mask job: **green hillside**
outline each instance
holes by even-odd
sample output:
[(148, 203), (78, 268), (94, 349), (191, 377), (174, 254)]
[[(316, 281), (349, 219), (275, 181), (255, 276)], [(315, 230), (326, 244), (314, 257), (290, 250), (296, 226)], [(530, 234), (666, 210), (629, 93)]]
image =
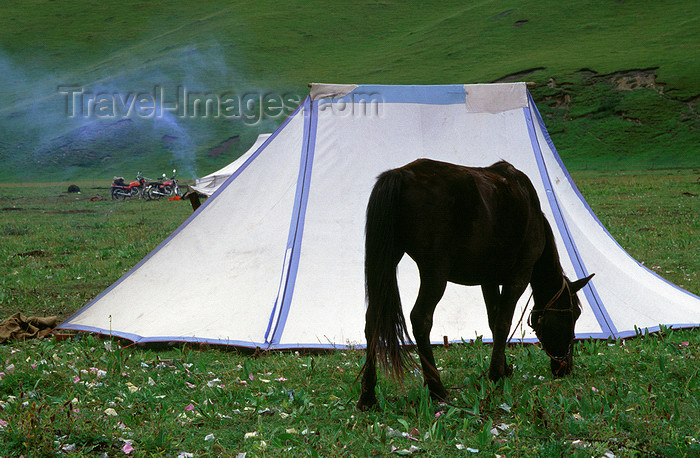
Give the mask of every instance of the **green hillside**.
[[(115, 174), (130, 176), (140, 169), (151, 176), (177, 166), (183, 179), (205, 174), (229, 162), (246, 149), (260, 132), (273, 130), (307, 92), (307, 82), (406, 84), (438, 84), (525, 80), (539, 83), (532, 91), (561, 155), (571, 169), (627, 169), (700, 166), (697, 102), (700, 94), (700, 12), (695, 1), (496, 1), (466, 2), (336, 1), (241, 2), (135, 1), (88, 3), (76, 0), (8, 0), (0, 3), (0, 156), (0, 181), (108, 179)], [(149, 99), (173, 105), (183, 91), (202, 95), (203, 105), (158, 112), (149, 109)], [(206, 100), (234, 99), (228, 116), (202, 115)], [(284, 110), (265, 114), (263, 95), (284, 101)]]

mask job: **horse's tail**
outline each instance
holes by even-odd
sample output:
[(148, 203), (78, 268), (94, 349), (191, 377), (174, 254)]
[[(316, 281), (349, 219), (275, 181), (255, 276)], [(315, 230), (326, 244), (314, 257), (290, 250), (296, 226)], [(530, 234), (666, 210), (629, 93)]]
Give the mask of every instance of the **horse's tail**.
[(371, 355), (376, 355), (380, 364), (396, 377), (402, 374), (407, 365), (404, 345), (411, 343), (403, 314), (396, 275), (396, 268), (404, 252), (398, 241), (399, 199), (401, 192), (402, 176), (399, 170), (390, 170), (380, 175), (372, 191), (367, 208), (365, 250), (365, 280), (367, 307), (365, 333), (367, 341), (368, 362)]

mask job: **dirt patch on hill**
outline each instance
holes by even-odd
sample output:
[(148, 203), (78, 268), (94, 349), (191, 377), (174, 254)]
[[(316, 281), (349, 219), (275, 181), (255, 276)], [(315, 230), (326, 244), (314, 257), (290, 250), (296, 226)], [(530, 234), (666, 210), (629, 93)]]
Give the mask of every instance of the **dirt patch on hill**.
[[(615, 90), (622, 91), (632, 91), (645, 88), (648, 89), (654, 89), (660, 93), (664, 93), (664, 85), (658, 82), (656, 72), (658, 66), (646, 69), (635, 69), (620, 71), (608, 74), (599, 74), (593, 70), (584, 68), (578, 71), (577, 74), (582, 80), (583, 84), (591, 86), (600, 83), (605, 83)], [(550, 92), (544, 97), (544, 101), (549, 102), (550, 106), (557, 109), (568, 110), (571, 103), (571, 94), (569, 90), (573, 85), (569, 82), (564, 82), (560, 83), (554, 78), (550, 78), (546, 85), (555, 91)]]
[(208, 149), (207, 153), (209, 157), (216, 158), (227, 153), (232, 151), (240, 142), (240, 138), (237, 134), (223, 141), (216, 146)]
[(517, 72), (506, 75), (491, 82), (494, 83), (502, 83), (517, 82), (526, 81), (529, 76), (538, 71), (545, 70), (545, 67), (537, 67)]
[[(623, 91), (631, 91), (643, 88), (651, 88), (663, 93), (664, 89), (664, 85), (658, 82), (656, 74), (658, 67), (652, 67), (645, 69), (633, 69), (620, 71), (608, 74), (600, 74), (593, 70), (585, 68), (578, 71), (577, 75), (581, 77), (586, 84), (592, 84), (603, 81), (612, 85), (615, 89)], [(546, 67), (535, 67), (506, 75), (492, 81), (494, 83), (502, 83), (526, 81), (533, 74), (539, 71), (546, 70)], [(547, 84), (550, 87), (557, 87), (557, 81), (552, 77)], [(566, 86), (565, 82), (562, 86)]]
[(658, 70), (658, 66), (653, 68), (638, 70), (630, 70), (621, 72), (617, 72), (609, 75), (602, 75), (601, 78), (606, 78), (614, 85), (615, 89), (623, 91), (631, 91), (642, 88), (651, 88), (663, 93), (664, 89), (663, 85), (657, 82), (656, 70)]

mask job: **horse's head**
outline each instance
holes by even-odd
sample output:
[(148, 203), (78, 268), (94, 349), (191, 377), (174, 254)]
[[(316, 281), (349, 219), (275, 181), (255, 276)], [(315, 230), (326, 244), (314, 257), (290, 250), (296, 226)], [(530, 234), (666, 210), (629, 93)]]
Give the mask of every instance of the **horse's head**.
[(569, 374), (572, 368), (572, 354), (575, 324), (581, 313), (581, 307), (576, 293), (586, 285), (594, 275), (572, 282), (565, 277), (561, 288), (543, 308), (535, 306), (530, 316), (530, 324), (550, 359), (552, 373), (556, 376), (561, 376)]

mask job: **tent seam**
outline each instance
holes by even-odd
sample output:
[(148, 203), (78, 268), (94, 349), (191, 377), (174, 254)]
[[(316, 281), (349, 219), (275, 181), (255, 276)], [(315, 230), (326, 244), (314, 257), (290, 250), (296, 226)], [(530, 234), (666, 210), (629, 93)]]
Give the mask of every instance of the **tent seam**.
[(317, 116), (315, 116), (316, 104), (309, 97), (306, 102), (308, 114), (305, 114), (304, 139), (302, 143), (302, 163), (300, 163), (299, 200), (295, 207), (293, 214), (294, 220), (290, 226), (290, 238), (288, 242), (288, 247), (291, 251), (289, 258), (289, 264), (284, 287), (281, 297), (281, 303), (271, 335), (266, 335), (266, 342), (270, 346), (276, 346), (279, 342), (284, 331), (292, 300), (298, 267), (305, 220), (306, 207), (308, 201), (311, 173), (313, 166)]

